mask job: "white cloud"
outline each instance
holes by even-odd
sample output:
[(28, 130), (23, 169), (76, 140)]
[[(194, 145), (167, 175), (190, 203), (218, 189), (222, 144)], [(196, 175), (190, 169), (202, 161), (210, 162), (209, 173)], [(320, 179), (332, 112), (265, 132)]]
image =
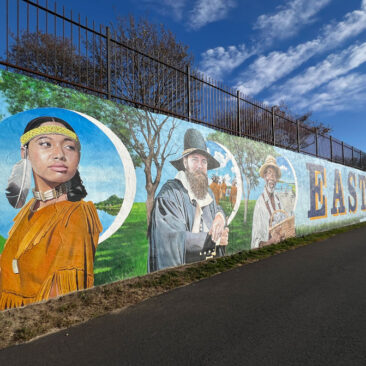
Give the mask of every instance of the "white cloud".
[(214, 156), (214, 157), (220, 164), (220, 168), (225, 168), (227, 164), (230, 159), (229, 160), (228, 154), (222, 154), (221, 152), (215, 151)]
[(191, 10), (189, 19), (191, 28), (196, 30), (210, 23), (226, 18), (230, 9), (236, 7), (236, 2), (233, 0), (197, 0), (193, 9)]
[(279, 88), (275, 94), (269, 101), (270, 104), (280, 104), (280, 101), (286, 100), (286, 102), (297, 101), (301, 96), (318, 87), (340, 76), (344, 75), (366, 62), (366, 42), (360, 45), (353, 45), (338, 54), (331, 54), (323, 61), (314, 66), (308, 68), (306, 71), (299, 75), (292, 78)]
[(187, 0), (143, 0), (142, 3), (145, 9), (146, 5), (150, 6), (153, 10), (157, 12), (166, 16), (172, 16), (177, 20), (181, 20), (183, 16), (184, 7), (185, 7)]
[(288, 169), (286, 166), (282, 165), (280, 166), (280, 170), (285, 171), (289, 170)]
[(314, 111), (325, 109), (335, 111), (346, 110), (351, 108), (353, 109), (357, 105), (364, 105), (366, 98), (366, 74), (354, 73), (347, 74), (349, 75), (339, 77), (331, 81), (323, 87), (316, 93), (314, 93), (307, 97), (298, 97), (297, 106), (300, 109), (306, 110), (310, 109)]
[(286, 5), (279, 6), (276, 13), (269, 15), (264, 14), (259, 16), (254, 26), (254, 29), (259, 29), (263, 31), (265, 37), (270, 41), (275, 38), (283, 39), (288, 38), (297, 33), (298, 31), (303, 25), (308, 24), (314, 21), (314, 15), (317, 13), (331, 1), (329, 0), (291, 0), (293, 1), (288, 1)]
[(337, 45), (349, 38), (355, 36), (359, 34), (366, 29), (366, 1), (363, 0), (361, 4), (361, 9), (348, 13), (344, 16), (344, 20), (338, 23), (328, 25), (324, 28), (324, 32), (323, 39), (325, 47), (330, 47), (333, 45)]
[(183, 11), (186, 1), (187, 0), (164, 0), (159, 2), (159, 6), (163, 5), (161, 4), (168, 6), (166, 7), (170, 8), (173, 13), (173, 15), (176, 19), (181, 20), (183, 15)]
[(299, 45), (295, 47), (290, 47), (287, 52), (283, 52), (275, 51), (266, 56), (261, 56), (250, 65), (248, 69), (239, 76), (236, 88), (246, 94), (255, 95), (265, 88), (273, 84), (274, 82), (287, 75), (316, 54), (329, 50), (338, 46), (347, 39), (358, 35), (366, 29), (366, 1), (364, 0), (360, 9), (346, 14), (341, 22), (329, 25), (324, 28), (320, 36), (313, 40)]
[(320, 45), (318, 40), (313, 40), (299, 45), (295, 47), (290, 47), (287, 52), (283, 52), (275, 51), (266, 56), (262, 56), (258, 58), (250, 65), (248, 69), (239, 76), (241, 81), (237, 83), (236, 88), (246, 95), (254, 95), (258, 93), (266, 87), (270, 85), (296, 68), (312, 56), (316, 52)]
[(206, 74), (213, 78), (220, 80), (222, 79), (224, 75), (229, 73), (240, 65), (253, 54), (253, 51), (249, 51), (244, 44), (237, 46), (230, 46), (226, 49), (223, 47), (218, 47), (208, 50), (201, 54), (202, 60), (200, 63), (200, 69)]

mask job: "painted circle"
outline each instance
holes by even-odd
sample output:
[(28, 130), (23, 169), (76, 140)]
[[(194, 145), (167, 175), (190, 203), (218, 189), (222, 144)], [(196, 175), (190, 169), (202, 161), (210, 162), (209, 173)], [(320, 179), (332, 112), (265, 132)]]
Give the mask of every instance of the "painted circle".
[(236, 177), (238, 186), (237, 187), (237, 198), (234, 206), (232, 211), (227, 220), (227, 224), (228, 226), (232, 222), (236, 215), (239, 209), (241, 201), (243, 189), (243, 185), (239, 167), (235, 158), (229, 149), (228, 150), (225, 146), (221, 144), (216, 141), (208, 140), (210, 143), (218, 145), (221, 149), (223, 149), (229, 158), (233, 165), (235, 176)]
[(125, 187), (126, 187), (123, 203), (114, 221), (109, 227), (99, 238), (99, 243), (103, 242), (120, 228), (132, 209), (136, 192), (136, 178), (135, 169), (130, 154), (125, 146), (115, 133), (106, 126), (94, 118), (80, 112), (74, 111), (75, 112), (87, 119), (97, 126), (101, 130), (102, 130), (114, 145), (118, 153), (124, 168), (126, 183)]

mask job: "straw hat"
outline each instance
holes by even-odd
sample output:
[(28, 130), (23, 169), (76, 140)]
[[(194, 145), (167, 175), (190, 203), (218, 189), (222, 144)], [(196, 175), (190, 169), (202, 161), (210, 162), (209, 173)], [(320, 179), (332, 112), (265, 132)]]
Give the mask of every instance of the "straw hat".
[(182, 154), (181, 158), (169, 162), (178, 170), (184, 170), (183, 158), (191, 154), (195, 153), (203, 155), (207, 158), (207, 170), (215, 169), (219, 167), (220, 163), (211, 155), (208, 153), (206, 144), (204, 139), (201, 133), (195, 129), (191, 128), (186, 131), (184, 138), (184, 150)]
[(281, 171), (278, 165), (277, 164), (276, 160), (273, 156), (269, 155), (266, 158), (265, 162), (261, 167), (259, 171), (260, 176), (263, 178), (266, 170), (268, 167), (272, 167), (276, 172), (277, 178), (278, 180), (281, 176)]

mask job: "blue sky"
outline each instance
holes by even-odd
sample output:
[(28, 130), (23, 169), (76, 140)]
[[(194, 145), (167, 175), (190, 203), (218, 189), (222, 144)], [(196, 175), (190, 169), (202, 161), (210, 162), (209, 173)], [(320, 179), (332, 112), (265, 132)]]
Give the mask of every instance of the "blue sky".
[(119, 15), (146, 15), (152, 23), (163, 24), (177, 35), (177, 39), (188, 45), (195, 56), (195, 67), (215, 79), (222, 80), (226, 84), (270, 105), (278, 104), (283, 100), (296, 115), (312, 110), (312, 119), (326, 124), (333, 128), (333, 136), (366, 151), (365, 131), (366, 99), (366, 0), (283, 0), (279, 1), (207, 0), (142, 0), (138, 1), (94, 0), (58, 0), (58, 7), (65, 6), (66, 13), (72, 9), (74, 14), (80, 13), (99, 24), (107, 24)]
[[(89, 24), (95, 19), (96, 25), (113, 23), (118, 16), (147, 16), (151, 22), (164, 25), (176, 34), (177, 39), (188, 45), (195, 58), (195, 67), (209, 76), (258, 100), (274, 105), (284, 101), (296, 115), (312, 111), (312, 119), (329, 125), (333, 130), (333, 136), (366, 152), (366, 142), (364, 138), (366, 117), (366, 0), (286, 0), (272, 1), (268, 0), (254, 1), (232, 0), (103, 0), (57, 0), (57, 9), (61, 12), (64, 5), (66, 16), (72, 11), (75, 20), (80, 12), (82, 21), (87, 15)], [(5, 22), (0, 13), (0, 24)], [(3, 43), (5, 31), (0, 36)], [(48, 2), (53, 9), (53, 1)], [(46, 0), (40, 0), (42, 6)]]

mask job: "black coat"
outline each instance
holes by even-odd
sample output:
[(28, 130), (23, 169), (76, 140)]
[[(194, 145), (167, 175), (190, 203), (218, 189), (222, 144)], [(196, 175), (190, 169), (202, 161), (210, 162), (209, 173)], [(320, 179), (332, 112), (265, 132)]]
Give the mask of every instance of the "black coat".
[[(192, 228), (194, 221), (196, 206), (195, 200), (191, 201), (187, 191), (178, 179), (174, 179), (166, 182), (155, 199), (154, 206), (152, 211), (148, 234), (150, 247), (148, 268), (150, 272), (169, 267), (171, 267), (206, 259), (211, 256), (215, 248), (215, 244), (211, 239), (207, 232), (192, 233)], [(220, 206), (216, 204), (212, 191), (209, 188), (209, 193), (212, 198), (212, 202), (208, 206), (202, 207), (202, 219), (205, 223), (206, 227), (210, 228), (217, 213), (220, 212), (225, 216), (224, 212)], [(216, 248), (216, 255), (220, 256), (224, 254), (224, 247), (220, 246)]]

